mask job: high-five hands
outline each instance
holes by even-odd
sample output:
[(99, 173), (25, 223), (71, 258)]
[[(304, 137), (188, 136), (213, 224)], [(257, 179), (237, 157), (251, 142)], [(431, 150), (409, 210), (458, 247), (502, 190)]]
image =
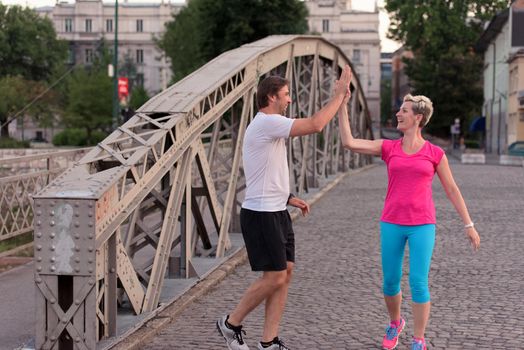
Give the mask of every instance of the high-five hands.
[(334, 90), (335, 95), (340, 94), (344, 94), (344, 97), (343, 104), (347, 104), (347, 103), (351, 97), (350, 87), (350, 83), (352, 78), (351, 68), (347, 65), (346, 65), (343, 70), (341, 74), (340, 79), (335, 81), (335, 92)]
[(306, 216), (308, 213), (309, 215), (310, 209), (309, 204), (305, 201), (297, 197), (290, 198), (288, 204), (301, 210), (303, 216)]
[(346, 96), (349, 90), (350, 83), (352, 78), (352, 74), (349, 65), (346, 65), (342, 71), (340, 78), (336, 81), (335, 88), (335, 95), (339, 94), (342, 95)]

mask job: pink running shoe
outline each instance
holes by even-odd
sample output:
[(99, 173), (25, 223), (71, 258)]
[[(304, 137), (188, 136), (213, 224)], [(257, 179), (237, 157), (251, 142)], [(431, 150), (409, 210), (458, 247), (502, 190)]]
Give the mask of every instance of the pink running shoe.
[(411, 350), (427, 350), (426, 344), (424, 340), (417, 340), (413, 338), (412, 343), (412, 345)]
[(397, 346), (398, 342), (398, 338), (403, 329), (405, 325), (405, 320), (401, 318), (399, 327), (395, 327), (391, 322), (390, 324), (386, 329), (386, 333), (383, 339), (382, 346), (383, 349), (388, 350), (394, 349)]

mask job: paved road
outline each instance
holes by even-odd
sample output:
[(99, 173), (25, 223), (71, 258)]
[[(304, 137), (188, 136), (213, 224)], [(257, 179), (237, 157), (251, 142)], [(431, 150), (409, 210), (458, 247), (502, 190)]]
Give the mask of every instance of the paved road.
[(0, 350), (9, 350), (17, 348), (28, 342), (34, 337), (35, 329), (35, 290), (33, 276), (33, 263), (29, 263), (0, 274)]
[[(431, 319), (426, 335), (431, 349), (521, 349), (524, 336), (524, 236), (522, 229), (524, 225), (524, 168), (492, 166), (468, 166), (452, 164), (454, 172), (482, 238), (481, 251), (473, 254), (465, 238), (460, 220), (436, 180), (434, 184), (437, 210), (437, 239), (430, 278), (433, 307)], [(386, 184), (385, 166), (378, 166), (362, 173), (347, 177), (312, 207), (312, 215), (295, 223), (297, 238), (297, 265), (280, 334), (292, 349), (378, 349), (388, 318), (382, 301), (378, 225)], [(225, 349), (222, 339), (216, 333), (214, 320), (231, 309), (243, 291), (257, 276), (244, 264), (206, 296), (185, 310), (177, 320), (165, 329), (147, 345), (144, 349)], [(402, 312), (408, 323), (407, 330), (401, 337), (399, 349), (408, 349), (412, 333), (412, 318), (409, 306), (410, 294), (406, 274), (402, 284), (405, 297)], [(253, 349), (261, 336), (262, 308), (258, 308), (245, 322), (248, 343)]]

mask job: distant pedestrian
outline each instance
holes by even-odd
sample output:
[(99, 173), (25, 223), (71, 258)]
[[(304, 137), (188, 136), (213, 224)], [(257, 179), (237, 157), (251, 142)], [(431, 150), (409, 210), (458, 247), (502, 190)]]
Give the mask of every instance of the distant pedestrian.
[(322, 130), (335, 115), (349, 90), (351, 75), (350, 67), (346, 66), (343, 70), (332, 99), (319, 111), (310, 118), (292, 119), (285, 117), (287, 108), (291, 101), (288, 81), (278, 76), (270, 76), (260, 82), (257, 93), (257, 102), (259, 111), (246, 130), (243, 146), (243, 159), (246, 182), (246, 194), (240, 214), (241, 226), (252, 271), (262, 271), (262, 275), (247, 290), (233, 312), (220, 318), (217, 322), (218, 330), (226, 340), (228, 348), (232, 350), (244, 350), (249, 349), (243, 338), (242, 322), (249, 313), (265, 301), (265, 319), (262, 341), (258, 343), (257, 349), (285, 350), (289, 349), (278, 337), (279, 326), (286, 302), (290, 282), (295, 260), (295, 242), (291, 219), (285, 205), (290, 205), (301, 209), (303, 216), (309, 212), (309, 205), (301, 199), (294, 197), (289, 191), (289, 172), (286, 151), (286, 138), (312, 134)]
[(424, 335), (430, 312), (430, 296), (428, 284), (428, 278), (435, 239), (435, 209), (432, 196), (432, 181), (436, 172), (447, 195), (463, 221), (465, 233), (476, 252), (480, 246), (480, 238), (471, 219), (460, 191), (454, 180), (444, 150), (423, 139), (421, 130), (429, 121), (433, 112), (432, 103), (428, 97), (406, 95), (399, 111), (396, 115), (398, 123), (397, 129), (405, 135), (399, 140), (372, 140), (354, 139), (351, 133), (347, 104), (349, 97), (347, 96), (339, 111), (339, 124), (341, 136), (344, 147), (356, 152), (373, 155), (380, 155), (387, 165), (388, 179), (388, 187), (380, 223), (384, 298), (390, 319), (382, 344), (383, 349), (394, 349), (397, 345), (399, 335), (405, 325), (405, 321), (400, 315), (402, 296), (400, 288), (403, 257), (406, 241), (409, 245), (410, 265), (409, 279), (412, 296), (412, 306), (414, 321), (414, 336), (412, 340), (412, 350), (426, 350)]

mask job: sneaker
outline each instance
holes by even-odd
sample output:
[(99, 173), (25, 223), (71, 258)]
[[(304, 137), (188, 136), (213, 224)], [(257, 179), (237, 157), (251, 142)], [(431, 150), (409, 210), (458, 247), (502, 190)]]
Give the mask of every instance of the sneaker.
[(383, 339), (382, 346), (383, 349), (389, 350), (393, 349), (397, 346), (398, 342), (398, 338), (403, 329), (405, 325), (405, 320), (401, 318), (399, 327), (394, 327), (391, 323), (386, 329), (386, 333)]
[(267, 347), (263, 347), (261, 343), (259, 341), (258, 346), (258, 350), (291, 350), (283, 343), (282, 339), (281, 341), (278, 337), (275, 337), (272, 342), (274, 343), (271, 346)]
[(229, 350), (249, 350), (249, 348), (243, 339), (242, 334), (246, 334), (246, 332), (242, 330), (242, 326), (235, 327), (235, 329), (231, 329), (227, 327), (226, 322), (229, 316), (230, 315), (225, 315), (217, 320), (216, 325), (219, 332), (225, 339)]
[(426, 344), (424, 340), (417, 340), (413, 339), (412, 342), (411, 350), (427, 350)]

